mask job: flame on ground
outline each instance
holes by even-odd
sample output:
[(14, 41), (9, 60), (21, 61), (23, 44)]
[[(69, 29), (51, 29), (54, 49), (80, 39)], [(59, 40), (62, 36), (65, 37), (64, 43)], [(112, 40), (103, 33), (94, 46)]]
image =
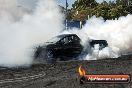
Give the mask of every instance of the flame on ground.
[(78, 70), (79, 71), (79, 75), (82, 76), (84, 76), (86, 73), (84, 69), (83, 69), (81, 65)]

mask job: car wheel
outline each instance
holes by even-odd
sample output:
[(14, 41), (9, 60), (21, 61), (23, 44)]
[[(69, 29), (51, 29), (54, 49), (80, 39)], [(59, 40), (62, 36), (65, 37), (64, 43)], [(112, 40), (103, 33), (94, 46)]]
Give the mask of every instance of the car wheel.
[(50, 63), (54, 63), (56, 61), (54, 57), (53, 52), (51, 50), (47, 50), (46, 55), (46, 62)]

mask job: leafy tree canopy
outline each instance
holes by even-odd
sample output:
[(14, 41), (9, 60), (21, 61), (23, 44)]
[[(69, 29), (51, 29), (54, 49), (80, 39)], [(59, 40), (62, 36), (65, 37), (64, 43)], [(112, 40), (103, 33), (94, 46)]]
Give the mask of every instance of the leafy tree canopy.
[(94, 0), (77, 0), (79, 1), (75, 1), (75, 2), (72, 6), (71, 11), (70, 9), (71, 14), (70, 15), (71, 19), (76, 20), (84, 20), (89, 19), (87, 18), (95, 15), (97, 17), (102, 17), (105, 19), (103, 20), (113, 19), (117, 18), (117, 19), (121, 16), (126, 16), (127, 14), (131, 14), (132, 12), (132, 0), (126, 1), (128, 0), (116, 0), (115, 2), (113, 1), (108, 1), (110, 2), (103, 1), (102, 3), (98, 3)]

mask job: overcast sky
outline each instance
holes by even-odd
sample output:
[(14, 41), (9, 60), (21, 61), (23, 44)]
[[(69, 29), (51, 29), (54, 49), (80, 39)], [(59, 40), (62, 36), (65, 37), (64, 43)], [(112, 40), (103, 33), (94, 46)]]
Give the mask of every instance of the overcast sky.
[[(17, 0), (19, 4), (27, 8), (31, 8), (34, 7), (37, 0)], [(65, 6), (65, 0), (56, 0), (58, 4), (63, 5), (61, 6)], [(69, 9), (72, 5), (76, 0), (67, 0), (69, 4)], [(102, 2), (104, 0), (97, 0), (97, 2)], [(108, 1), (110, 0), (105, 0)]]

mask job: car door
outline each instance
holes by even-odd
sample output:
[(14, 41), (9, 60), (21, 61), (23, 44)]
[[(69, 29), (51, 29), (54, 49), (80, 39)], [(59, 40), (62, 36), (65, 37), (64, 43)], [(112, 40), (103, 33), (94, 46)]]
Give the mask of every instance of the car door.
[(64, 43), (65, 45), (65, 39), (63, 38), (59, 40), (56, 44), (55, 49), (54, 47), (56, 55), (59, 56), (63, 56), (65, 52), (65, 48)]
[(71, 36), (70, 39), (71, 40), (70, 44), (71, 48), (70, 51), (72, 51), (72, 54), (75, 55), (79, 55), (81, 52), (83, 48), (81, 44), (80, 43), (80, 39), (76, 36)]
[(70, 56), (70, 52), (69, 49), (70, 51), (70, 46), (69, 41), (67, 36), (65, 37), (64, 37), (62, 41), (63, 41), (62, 48), (63, 56)]
[(82, 49), (82, 47), (78, 38), (77, 40), (77, 37), (71, 36), (67, 36), (69, 37), (65, 37), (64, 41), (65, 43), (64, 44), (64, 48), (65, 50), (64, 51), (66, 56), (70, 57), (74, 57), (76, 55), (80, 54), (80, 53)]
[(72, 50), (72, 45), (69, 41), (69, 38), (67, 36), (63, 38), (58, 42), (57, 46), (58, 48), (58, 55), (63, 56), (67, 56), (65, 57), (69, 56), (68, 57), (74, 54), (71, 53), (73, 52), (69, 50)]

